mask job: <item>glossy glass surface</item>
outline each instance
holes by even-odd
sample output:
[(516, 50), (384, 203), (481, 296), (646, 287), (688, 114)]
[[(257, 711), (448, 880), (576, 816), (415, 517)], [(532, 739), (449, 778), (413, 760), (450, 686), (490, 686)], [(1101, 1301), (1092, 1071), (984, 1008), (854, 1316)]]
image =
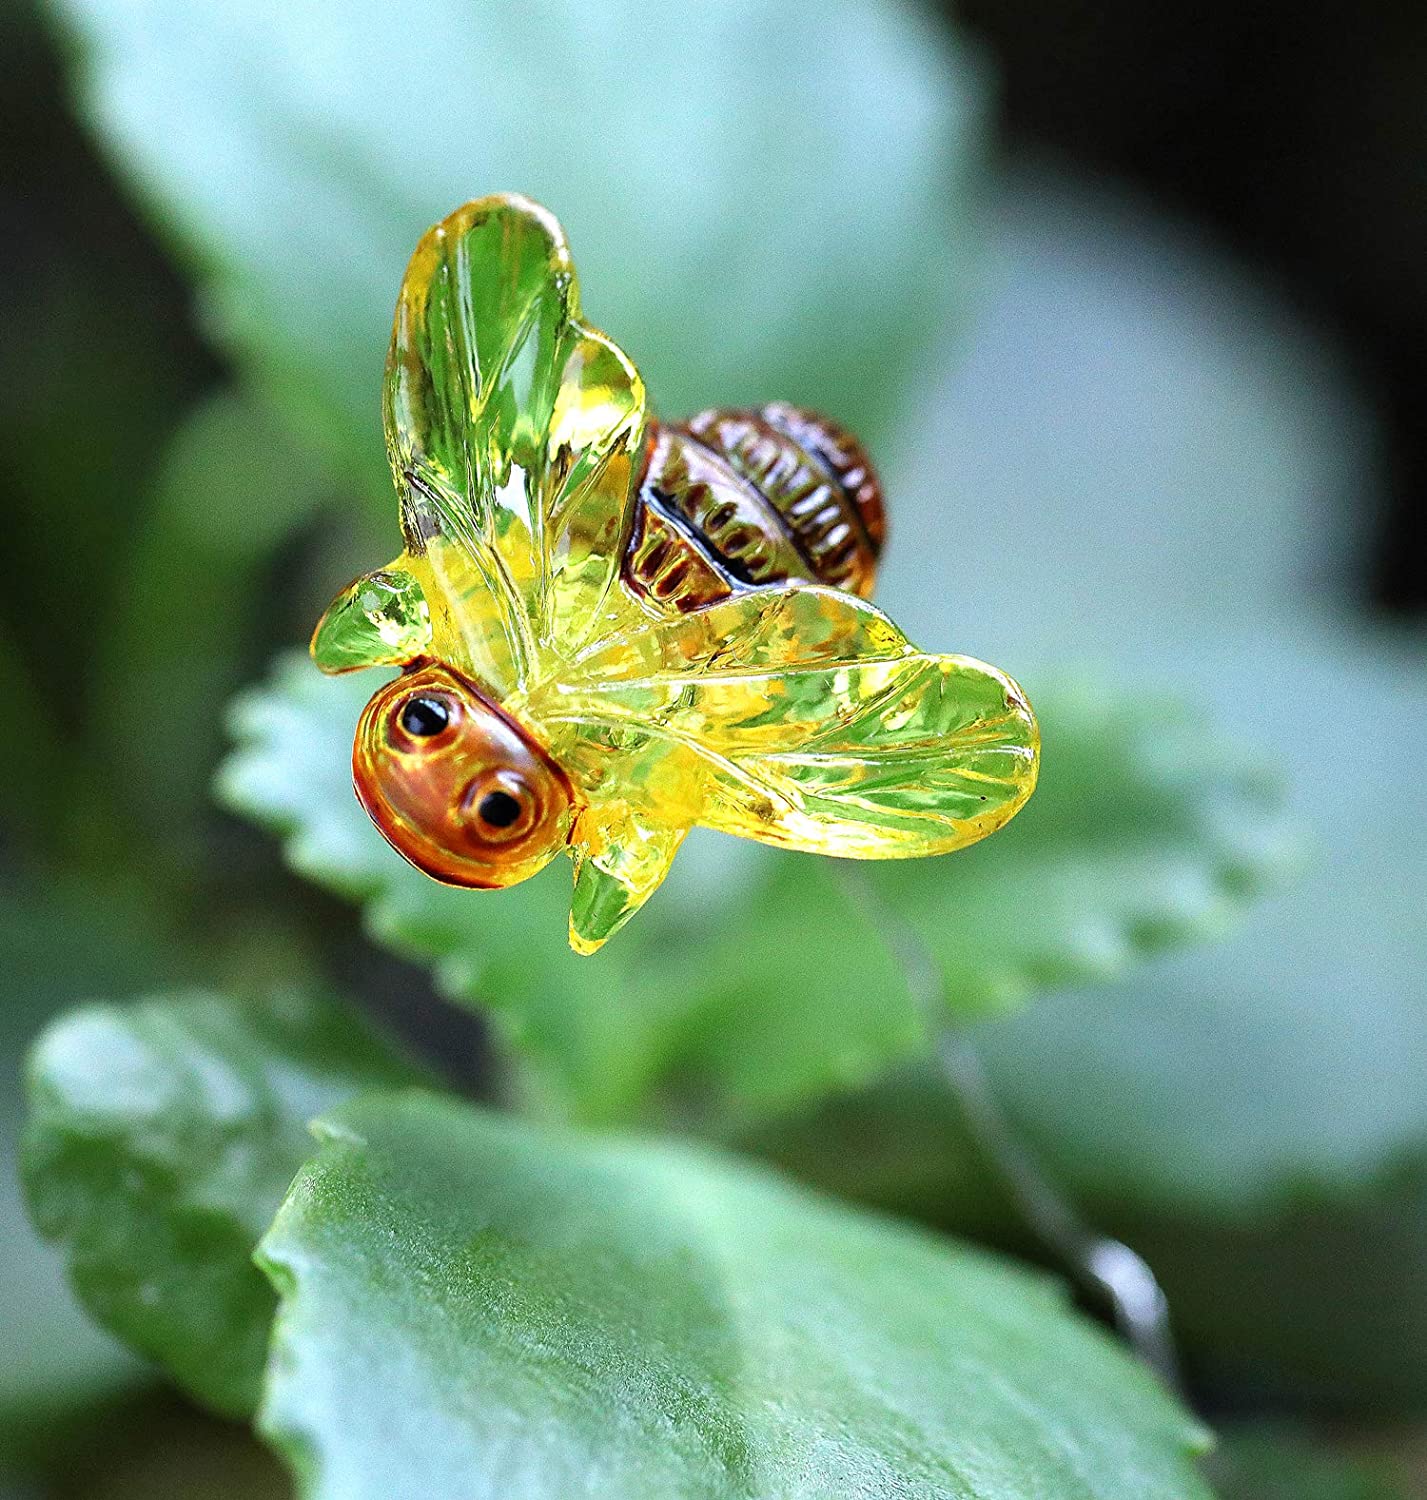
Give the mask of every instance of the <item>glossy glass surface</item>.
[(414, 668), (376, 692), (361, 716), (354, 741), (353, 770), (357, 797), (387, 839), (421, 870), (447, 883), (487, 888), (511, 885), (537, 872), (566, 845), (576, 802), (566, 777), (522, 727), (486, 698), (473, 682), (443, 664)]
[[(854, 595), (794, 578), (682, 613), (630, 588), (622, 573), (652, 426), (640, 377), (619, 349), (580, 320), (575, 272), (559, 226), (544, 209), (515, 196), (472, 202), (426, 234), (411, 261), (398, 303), (384, 394), (388, 448), (401, 504), (404, 554), (339, 595), (313, 637), (313, 656), (326, 672), (402, 663), (409, 673), (380, 691), (359, 727), (353, 762), (363, 803), (395, 847), (438, 878), (471, 885), (512, 884), (567, 847), (576, 864), (570, 942), (592, 953), (656, 890), (688, 829), (698, 824), (788, 847), (848, 857), (891, 858), (945, 853), (989, 834), (1013, 816), (1034, 788), (1039, 753), (1036, 722), (1019, 688), (999, 671), (967, 658), (919, 652), (878, 609)], [(495, 787), (503, 772), (534, 789), (512, 844), (473, 824), (477, 780)], [(459, 726), (436, 733), (437, 748), (408, 744), (399, 711), (416, 691), (439, 690), (450, 696)]]

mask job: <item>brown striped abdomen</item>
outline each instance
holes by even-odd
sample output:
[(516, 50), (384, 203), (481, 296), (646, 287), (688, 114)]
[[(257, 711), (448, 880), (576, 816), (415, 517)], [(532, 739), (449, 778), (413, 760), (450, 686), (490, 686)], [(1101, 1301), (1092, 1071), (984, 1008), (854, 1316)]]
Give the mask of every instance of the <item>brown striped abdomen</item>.
[(742, 589), (802, 578), (870, 597), (886, 528), (881, 493), (874, 471), (856, 440), (826, 420), (781, 402), (755, 410), (710, 410), (680, 424), (651, 424), (647, 464), (639, 489), (636, 517), (625, 561), (625, 576), (631, 587), (662, 606), (683, 611), (701, 607)]

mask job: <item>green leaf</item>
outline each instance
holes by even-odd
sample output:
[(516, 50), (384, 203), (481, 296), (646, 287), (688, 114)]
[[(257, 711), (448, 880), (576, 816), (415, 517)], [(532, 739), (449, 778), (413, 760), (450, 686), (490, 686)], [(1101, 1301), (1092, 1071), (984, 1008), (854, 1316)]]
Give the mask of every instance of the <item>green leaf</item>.
[(689, 1148), (544, 1130), (426, 1094), (358, 1100), (321, 1123), (322, 1152), (301, 1171), (259, 1254), (282, 1297), (261, 1426), (289, 1455), (308, 1500), (460, 1496), (565, 1496), (816, 1497), (891, 1493), (962, 1500), (1033, 1500), (1048, 1495), (1178, 1500), (1207, 1496), (1192, 1462), (1203, 1436), (1109, 1338), (1070, 1314), (1052, 1285), (981, 1255), (799, 1193), (777, 1179)]
[[(349, 781), (350, 733), (371, 684), (319, 677), (308, 663), (283, 662), (270, 688), (245, 698), (235, 716), (240, 747), (224, 768), (219, 792), (229, 804), (286, 835), (288, 859), (301, 873), (366, 906), (371, 933), (405, 955), (434, 963), (442, 989), (459, 1003), (486, 1005), (554, 1107), (594, 1120), (638, 1116), (677, 1091), (680, 1109), (751, 1118), (874, 1076), (925, 1041), (925, 1025), (878, 927), (877, 907), (848, 894), (842, 865), (709, 836), (681, 850), (668, 883), (630, 926), (593, 959), (576, 958), (564, 947), (569, 874), (561, 867), (508, 892), (476, 893), (441, 887), (421, 876), (384, 845), (353, 798)], [(880, 866), (870, 877), (933, 942), (947, 969), (949, 1004), (959, 1015), (1019, 998), (1035, 986), (1102, 974), (1129, 963), (1142, 949), (1212, 928), (1283, 863), (1286, 838), (1272, 789), (1188, 715), (1105, 690), (1049, 688), (1035, 695), (1047, 746), (1041, 788), (1012, 825), (981, 845), (943, 859)]]
[(254, 646), (272, 638), (263, 616), (284, 613), (257, 585), (281, 546), (328, 495), (326, 480), (310, 456), (285, 439), (273, 420), (239, 395), (224, 392), (198, 408), (185, 420), (163, 458), (151, 501), (120, 571), (115, 607), (93, 644), (97, 704), (89, 736), (121, 801), (143, 827), (161, 829), (167, 841), (196, 840), (196, 823), (221, 746), (221, 719), (213, 710), (237, 689)]
[(248, 1415), (256, 1404), (272, 1314), (273, 1296), (250, 1258), (297, 1168), (313, 1148), (306, 1126), (313, 1117), (360, 1089), (404, 1084), (415, 1076), (344, 1009), (290, 992), (243, 1003), (194, 992), (127, 1007), (93, 1006), (52, 1025), (35, 1048), (29, 1070), (31, 1109), (24, 1154), (24, 1173), (32, 1213), (42, 1232), (65, 1247), (72, 1283), (94, 1319), (161, 1364), (197, 1399), (228, 1415)]
[[(909, 415), (907, 439), (885, 465), (892, 531), (878, 598), (911, 637), (929, 648), (965, 651), (1021, 673), (1025, 663), (1076, 654), (1125, 666), (1154, 650), (1154, 666), (1192, 655), (1195, 641), (1254, 620), (1287, 619), (1361, 596), (1379, 496), (1378, 441), (1368, 401), (1354, 387), (1350, 364), (1332, 342), (1194, 229), (1156, 212), (1125, 188), (1040, 163), (1004, 173), (987, 227), (987, 294), (968, 333), (942, 337), (936, 369)], [(945, 535), (954, 526), (956, 582), (948, 587)]]
[(1161, 691), (1092, 682), (1079, 672), (1030, 674), (1028, 688), (1042, 725), (1042, 775), (1037, 791), (1018, 818), (994, 837), (943, 863), (891, 862), (872, 872), (879, 897), (917, 931), (939, 966), (949, 1000), (958, 1014), (1000, 1007), (1052, 986), (1113, 977), (1154, 951), (1224, 931), (1244, 906), (1301, 863), (1299, 827), (1285, 815), (1281, 778), (1183, 702)]
[[(1302, 625), (1291, 642), (1261, 636), (1234, 646), (1205, 643), (1192, 669), (1204, 681), (1253, 682), (1253, 693), (1225, 698), (1245, 733), (1274, 731), (1283, 745), (1296, 811), (1313, 826), (1317, 850), (1312, 873), (1280, 894), (1229, 943), (1182, 957), (1147, 974), (1133, 989), (1086, 998), (1089, 1013), (1051, 1005), (1040, 1018), (1018, 1017), (985, 1037), (989, 1057), (1018, 1113), (1039, 1115), (1038, 1135), (1058, 1135), (1074, 1115), (1086, 1135), (1087, 1186), (1104, 1199), (1129, 1182), (1146, 1208), (1178, 1208), (1254, 1222), (1277, 1205), (1329, 1200), (1387, 1181), (1427, 1156), (1427, 1109), (1418, 1066), (1427, 1044), (1421, 982), (1427, 953), (1427, 786), (1408, 770), (1427, 734), (1427, 687), (1419, 641), (1387, 637), (1350, 644)], [(1098, 1073), (1094, 1096), (1117, 1102), (1113, 1132), (1066, 1100)], [(1049, 1094), (1024, 1080), (1054, 1067), (1066, 1083)], [(1344, 726), (1364, 736), (1363, 749), (1345, 753)]]
[(1390, 1459), (1354, 1457), (1315, 1440), (1306, 1432), (1283, 1427), (1263, 1426), (1230, 1431), (1215, 1458), (1214, 1469), (1223, 1476), (1215, 1486), (1221, 1500), (1412, 1500), (1407, 1474)]
[(0, 890), (0, 972), (4, 977), (0, 1022), (0, 1325), (5, 1331), (5, 1357), (0, 1362), (0, 1472), (13, 1460), (29, 1458), (52, 1443), (56, 1423), (89, 1406), (138, 1385), (145, 1373), (117, 1342), (94, 1327), (66, 1286), (60, 1257), (32, 1230), (21, 1202), (18, 1159), (23, 1110), (21, 1075), (23, 1054), (55, 1010), (100, 983), (142, 983), (149, 979), (163, 938), (151, 915), (123, 891), (54, 883), (42, 890), (15, 888), (7, 882)]
[[(1254, 684), (1229, 702), (1244, 729), (1273, 726), (1286, 748), (1299, 811), (1319, 824), (1319, 857), (1313, 874), (1273, 899), (1233, 939), (1161, 962), (1124, 986), (1059, 996), (973, 1033), (999, 1096), (1029, 1144), (1095, 1220), (1145, 1254), (1164, 1282), (1195, 1368), (1225, 1388), (1344, 1407), (1421, 1411), (1427, 1403), (1427, 1098), (1421, 1085), (1427, 1035), (1422, 977), (1427, 964), (1427, 787), (1411, 772), (1427, 734), (1427, 688), (1414, 642), (1347, 644), (1303, 626), (1292, 645), (1262, 634), (1234, 649), (1205, 643), (1192, 667), (1206, 681)], [(821, 1184), (960, 1228), (1005, 1238), (1019, 1226), (968, 1142), (959, 1107), (926, 1073), (843, 1102), (816, 1121), (786, 1128), (768, 1149)]]
[(421, 232), (465, 201), (493, 191), (518, 190), (548, 204), (568, 229), (589, 315), (635, 358), (658, 405), (671, 413), (779, 396), (820, 405), (862, 426), (880, 418), (969, 261), (964, 198), (982, 146), (983, 73), (933, 22), (908, 6), (857, 0), (796, 0), (776, 8), (750, 1), (712, 11), (664, 0), (611, 0), (595, 14), (571, 0), (536, 8), (466, 0), (419, 0), (397, 9), (376, 0), (346, 6), (336, 28), (291, 5), (230, 0), (206, 7), (200, 24), (182, 0), (161, 0), (139, 12), (121, 0), (64, 0), (59, 9), (79, 44), (83, 102), (123, 171), (176, 234), (201, 277), (216, 335), (346, 462), (359, 464), (384, 496), (377, 395), (398, 279)]
[[(200, 370), (172, 275), (108, 198), (104, 178), (82, 161), (59, 158), (38, 168), (49, 180), (26, 205), (26, 233), (15, 232), (2, 306), (6, 335), (0, 350), (0, 436), (7, 515), (7, 586), (0, 610), (32, 663), (66, 661), (81, 669), (93, 644), (97, 619), (113, 601), (117, 574), (164, 446), (206, 371)], [(51, 101), (18, 99), (25, 78), (48, 71), (47, 60), (33, 55), (31, 72), (21, 55), (35, 46), (18, 36), (5, 38), (14, 69), (12, 103), (41, 117)]]

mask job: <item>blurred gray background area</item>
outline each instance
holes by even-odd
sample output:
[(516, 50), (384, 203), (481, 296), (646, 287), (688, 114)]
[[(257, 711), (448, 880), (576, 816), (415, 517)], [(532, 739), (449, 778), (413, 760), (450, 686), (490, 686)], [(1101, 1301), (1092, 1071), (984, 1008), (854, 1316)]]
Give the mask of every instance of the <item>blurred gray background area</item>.
[[(595, 185), (551, 208), (581, 218), (571, 233), (589, 311), (691, 405), (691, 385), (745, 374), (719, 348), (681, 359), (689, 319), (710, 345), (729, 306), (745, 300), (772, 330), (748, 338), (765, 355), (781, 317), (823, 339), (807, 356), (779, 347), (747, 379), (792, 378), (856, 346), (826, 385), (866, 418), (890, 499), (891, 540), (878, 598), (916, 641), (1014, 669), (1038, 700), (1080, 671), (1122, 695), (1084, 701), (1068, 755), (1093, 795), (1104, 718), (1136, 692), (1181, 694), (1215, 726), (1097, 843), (1055, 799), (1049, 776), (1032, 805), (1047, 821), (1006, 859), (1063, 857), (1069, 982), (971, 1030), (1012, 1122), (1068, 1195), (1152, 1261), (1183, 1334), (1193, 1403), (1231, 1432), (1240, 1420), (1318, 1424), (1355, 1454), (1390, 1448), (1420, 1475), (1427, 1412), (1427, 6), (1384, 0), (965, 0), (958, 7), (867, 1), (869, 36), (891, 38), (889, 74), (926, 86), (886, 113), (947, 159), (912, 162), (888, 191), (928, 183), (946, 220), (900, 203), (905, 261), (946, 267), (947, 308), (902, 306), (856, 278), (892, 273), (867, 247), (834, 245), (821, 262), (836, 285), (805, 295), (795, 271), (797, 122), (775, 121), (750, 147), (730, 88), (726, 118), (697, 119), (725, 172), (644, 152), (651, 179), (671, 183), (644, 222), (671, 228), (658, 291), (616, 275), (623, 227)], [(252, 396), (242, 297), (215, 295), (202, 255), (167, 218), (184, 190), (124, 157), (123, 121), (163, 118), (163, 67), (211, 57), (191, 35), (92, 118), (75, 102), (78, 43), (28, 0), (0, 0), (0, 1496), (124, 1500), (131, 1495), (253, 1500), (283, 1492), (274, 1464), (246, 1436), (160, 1395), (146, 1370), (73, 1302), (56, 1254), (25, 1220), (15, 1171), (24, 1051), (48, 1018), (77, 1001), (298, 976), (349, 993), (470, 1093), (491, 1095), (497, 1053), (483, 1017), (441, 999), (453, 986), (369, 938), (360, 910), (296, 876), (277, 840), (217, 809), (209, 792), (227, 746), (225, 703), (305, 638), (334, 581), (387, 555), (395, 533), (373, 401), (369, 425), (332, 443), (361, 461), (329, 469), (325, 429), (291, 387), (279, 422)], [(802, 1099), (813, 1119), (772, 1119), (724, 1137), (834, 1190), (1041, 1260), (945, 1100), (910, 1063), (884, 1084), (861, 1073), (854, 1045), (843, 1097)], [(1295, 831), (1293, 851), (1248, 848), (1274, 820), (1238, 825), (1220, 805), (1220, 735), (1279, 777)], [(354, 245), (349, 303), (394, 294), (420, 189), (390, 203), (354, 172), (345, 188), (381, 227), (383, 242)], [(691, 839), (662, 909), (699, 916), (765, 856)], [(1274, 1447), (1225, 1500), (1401, 1500), (1402, 1489), (1313, 1489)], [(682, 304), (685, 208), (742, 237), (738, 266), (704, 265)], [(245, 161), (216, 126), (202, 144), (232, 178), (189, 173), (192, 222), (218, 223)], [(1239, 857), (1300, 872), (1243, 915), (1205, 871)], [(322, 27), (259, 59), (272, 78), (313, 76), (304, 106), (325, 109)], [(353, 318), (302, 307), (295, 326), (331, 334), (325, 369), (368, 345), (375, 384), (381, 340)], [(765, 283), (748, 175), (726, 168), (774, 157), (768, 243), (786, 257)], [(1132, 886), (1163, 886), (1184, 930), (1125, 938)], [(536, 141), (544, 95), (522, 73), (509, 139)], [(598, 1061), (624, 1045), (591, 1004), (573, 1006)], [(253, 136), (289, 167), (279, 125), (255, 109)], [(880, 74), (847, 91), (846, 109), (877, 107)], [(919, 345), (914, 380), (878, 342)], [(304, 168), (342, 154), (327, 140), (291, 154)], [(858, 143), (865, 182), (880, 173), (881, 139)], [(354, 475), (371, 458), (380, 493), (369, 506)], [(234, 253), (256, 265), (270, 247), (261, 230)], [(344, 746), (328, 767), (350, 815)], [(470, 181), (471, 194), (527, 186), (521, 181)], [(577, 9), (598, 43), (604, 10)], [(222, 7), (235, 31), (251, 23), (242, 5)]]

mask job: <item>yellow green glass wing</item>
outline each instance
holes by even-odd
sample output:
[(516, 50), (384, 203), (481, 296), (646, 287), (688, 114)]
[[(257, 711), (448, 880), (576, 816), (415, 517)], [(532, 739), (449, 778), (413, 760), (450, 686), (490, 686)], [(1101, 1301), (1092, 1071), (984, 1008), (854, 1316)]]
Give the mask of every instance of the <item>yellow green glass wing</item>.
[[(427, 649), (471, 672), (498, 695), (519, 690), (550, 670), (553, 658), (580, 645), (600, 630), (616, 586), (646, 420), (643, 384), (623, 352), (580, 319), (576, 274), (560, 226), (544, 209), (514, 194), (469, 203), (427, 232), (413, 255), (400, 290), (384, 386), (384, 420), (406, 551), (382, 576), (415, 583), (428, 602), (431, 629)], [(325, 620), (314, 640), (314, 656), (326, 671), (354, 665), (351, 609), (344, 630)], [(394, 628), (388, 618), (369, 620), (373, 664)]]
[(803, 851), (870, 860), (944, 854), (987, 836), (1013, 817), (1035, 788), (1039, 749), (1038, 725), (1020, 688), (1000, 671), (967, 657), (920, 652), (879, 610), (857, 597), (814, 585), (744, 592), (725, 602), (644, 628), (589, 652), (529, 701), (528, 711), (561, 761), (603, 789), (600, 804), (575, 830), (580, 849), (570, 939), (578, 951), (592, 952), (627, 920), (660, 883), (688, 827), (697, 825)]
[[(529, 704), (535, 719), (580, 722), (599, 737), (616, 725), (635, 729), (648, 744), (644, 752), (667, 762), (658, 795), (702, 825), (794, 848), (858, 858), (896, 858), (949, 852), (985, 836), (1013, 816), (1035, 787), (1039, 732), (1020, 687), (997, 669), (963, 656), (930, 654), (916, 649), (886, 616), (864, 600), (827, 588), (804, 586), (752, 591), (610, 643), (577, 662), (578, 679), (566, 679)], [(675, 766), (687, 785), (676, 789), (666, 784)]]

